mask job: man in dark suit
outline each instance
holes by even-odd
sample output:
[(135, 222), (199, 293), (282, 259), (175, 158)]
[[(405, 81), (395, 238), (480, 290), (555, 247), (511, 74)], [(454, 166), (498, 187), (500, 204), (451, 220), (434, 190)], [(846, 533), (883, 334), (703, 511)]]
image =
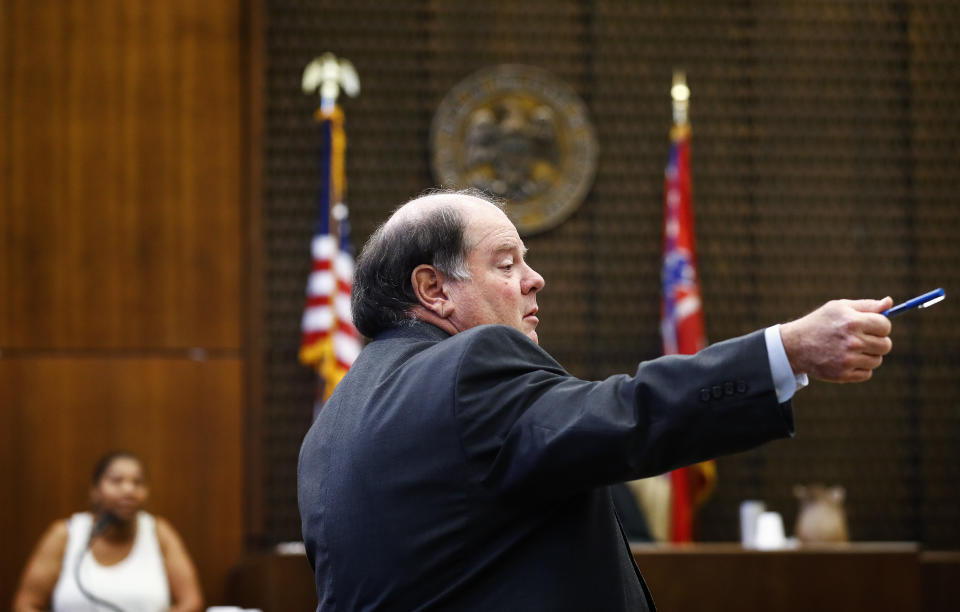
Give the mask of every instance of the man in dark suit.
[(352, 306), (355, 325), (371, 340), (316, 419), (301, 448), (298, 476), (303, 535), (316, 578), (320, 610), (647, 610), (654, 606), (624, 537), (606, 485), (655, 474), (794, 434), (791, 398), (801, 372), (834, 381), (866, 380), (890, 348), (888, 319), (879, 314), (891, 300), (832, 301), (801, 319), (711, 346), (695, 356), (672, 356), (641, 363), (634, 376), (620, 375), (597, 382), (573, 378), (537, 344), (537, 296), (545, 281), (524, 260), (525, 248), (513, 225), (496, 205), (467, 193), (423, 196), (403, 206), (371, 237), (358, 261)]

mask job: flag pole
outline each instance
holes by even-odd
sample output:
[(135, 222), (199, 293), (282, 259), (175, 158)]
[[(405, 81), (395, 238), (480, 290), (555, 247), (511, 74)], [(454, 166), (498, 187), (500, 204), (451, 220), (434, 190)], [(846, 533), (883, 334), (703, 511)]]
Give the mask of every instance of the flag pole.
[[(666, 173), (665, 188), (663, 296), (662, 334), (665, 354), (694, 354), (706, 345), (701, 293), (696, 263), (690, 156), (690, 138), (689, 105), (691, 93), (684, 70), (674, 70), (671, 89), (673, 124), (670, 132), (671, 150)], [(674, 542), (688, 542), (693, 540), (693, 522), (695, 509), (710, 493), (716, 478), (715, 462), (709, 461), (670, 472), (670, 540)]]
[[(670, 539), (674, 542), (687, 542), (692, 541), (692, 502), (688, 484), (689, 476), (686, 468), (679, 468), (670, 473), (671, 485)], [(690, 131), (688, 117), (690, 90), (686, 83), (685, 71), (680, 70), (674, 70), (671, 91), (673, 122), (670, 135), (672, 143), (676, 144), (686, 139)], [(677, 350), (676, 344), (672, 344), (672, 350)]]
[(316, 228), (311, 244), (312, 268), (307, 285), (307, 301), (301, 324), (300, 361), (316, 370), (318, 377), (315, 413), (332, 392), (359, 352), (360, 338), (352, 323), (349, 307), (353, 268), (352, 249), (350, 245), (345, 198), (346, 186), (344, 113), (336, 102), (341, 91), (352, 97), (359, 93), (359, 79), (351, 63), (328, 52), (310, 61), (304, 70), (301, 85), (305, 95), (319, 94), (320, 104), (313, 116), (321, 127), (320, 162), (320, 184), (317, 202)]
[(690, 94), (690, 90), (687, 85), (685, 72), (681, 70), (674, 70), (671, 90), (671, 94), (673, 110), (673, 121), (675, 127), (685, 127), (689, 129), (688, 116)]

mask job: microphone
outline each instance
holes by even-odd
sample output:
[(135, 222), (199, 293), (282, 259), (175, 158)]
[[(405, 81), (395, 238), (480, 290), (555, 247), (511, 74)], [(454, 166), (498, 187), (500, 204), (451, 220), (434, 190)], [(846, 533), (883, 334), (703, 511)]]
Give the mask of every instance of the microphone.
[(96, 521), (91, 529), (87, 542), (83, 550), (78, 557), (74, 567), (74, 578), (80, 593), (94, 604), (115, 612), (124, 612), (121, 608), (110, 602), (97, 597), (88, 591), (83, 584), (81, 579), (80, 568), (84, 557), (90, 550), (94, 539), (102, 533), (109, 527), (119, 521), (118, 517), (108, 511), (102, 511), (98, 516)]
[(95, 523), (92, 528), (88, 538), (86, 548), (89, 549), (94, 539), (109, 527), (119, 521), (117, 516), (108, 511), (104, 511), (99, 514)]

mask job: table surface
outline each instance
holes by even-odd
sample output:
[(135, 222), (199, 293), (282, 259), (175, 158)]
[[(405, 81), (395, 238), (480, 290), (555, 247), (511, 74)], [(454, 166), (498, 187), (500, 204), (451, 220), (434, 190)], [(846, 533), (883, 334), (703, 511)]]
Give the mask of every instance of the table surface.
[(713, 612), (763, 610), (786, 612), (814, 610), (823, 611), (896, 610), (900, 612), (921, 611), (920, 548), (913, 542), (857, 542), (853, 543), (805, 545), (775, 550), (745, 549), (739, 543), (635, 544), (630, 547), (659, 609), (664, 611), (709, 610)]
[[(863, 542), (808, 546), (778, 550), (746, 550), (738, 542), (679, 544), (633, 544), (631, 548), (660, 612), (774, 610), (781, 612), (805, 610), (855, 612), (859, 610), (909, 612), (951, 610), (960, 599), (960, 552), (924, 551), (914, 542)], [(250, 553), (236, 566), (232, 579), (232, 603), (261, 608), (266, 612), (293, 610), (313, 611), (316, 602), (312, 573), (303, 554), (278, 554), (275, 550)]]
[(631, 543), (631, 549), (634, 555), (682, 554), (739, 555), (764, 555), (785, 554), (794, 555), (817, 554), (917, 554), (921, 547), (915, 542), (905, 542), (901, 541), (879, 542), (859, 542), (807, 544), (768, 550), (745, 548), (738, 542), (729, 542), (667, 543)]

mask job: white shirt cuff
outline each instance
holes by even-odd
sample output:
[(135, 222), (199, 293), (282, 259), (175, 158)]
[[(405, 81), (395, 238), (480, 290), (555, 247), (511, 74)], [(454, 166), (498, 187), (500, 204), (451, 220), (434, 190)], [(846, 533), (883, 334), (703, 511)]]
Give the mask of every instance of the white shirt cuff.
[(783, 403), (791, 399), (798, 390), (808, 385), (809, 381), (806, 373), (795, 374), (791, 367), (784, 348), (780, 334), (780, 325), (776, 324), (765, 329), (765, 338), (770, 368), (777, 395), (778, 402)]

